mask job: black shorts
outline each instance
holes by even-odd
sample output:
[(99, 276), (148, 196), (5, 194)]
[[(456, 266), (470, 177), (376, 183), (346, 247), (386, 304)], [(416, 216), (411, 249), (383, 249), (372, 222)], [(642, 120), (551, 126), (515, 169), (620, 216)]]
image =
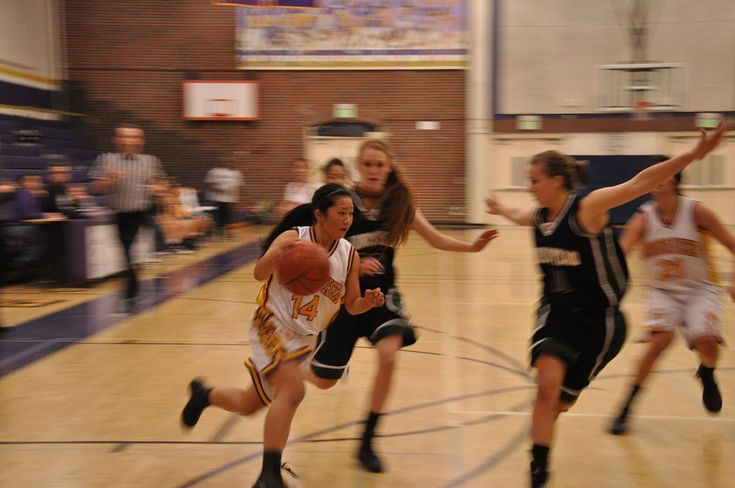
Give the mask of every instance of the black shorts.
[(617, 307), (613, 307), (572, 311), (544, 303), (539, 309), (537, 326), (532, 337), (530, 352), (532, 366), (541, 353), (550, 354), (559, 358), (568, 365), (562, 387), (561, 400), (567, 403), (572, 403), (606, 365), (611, 360), (620, 352), (626, 337), (626, 324), (624, 316)]
[(363, 314), (352, 316), (342, 306), (334, 321), (323, 331), (319, 335), (314, 353), (311, 360), (311, 368), (318, 377), (326, 379), (339, 379), (346, 369), (358, 338), (365, 337), (374, 345), (380, 340), (391, 335), (401, 335), (403, 339), (402, 348), (416, 343), (417, 335), (414, 327), (401, 307), (400, 296), (396, 289), (391, 289), (385, 295), (385, 304), (380, 307), (374, 308)]

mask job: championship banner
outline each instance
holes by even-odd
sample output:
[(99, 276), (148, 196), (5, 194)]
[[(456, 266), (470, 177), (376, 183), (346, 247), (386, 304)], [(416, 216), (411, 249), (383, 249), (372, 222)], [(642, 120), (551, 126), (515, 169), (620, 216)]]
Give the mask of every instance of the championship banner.
[(211, 0), (214, 5), (253, 7), (278, 8), (315, 8), (318, 0)]
[(251, 8), (236, 9), (236, 45), (237, 65), (238, 69), (263, 70), (283, 69), (287, 70), (310, 69), (326, 70), (399, 69), (465, 69), (467, 51), (466, 28), (467, 0), (433, 0), (429, 2), (407, 2), (403, 0), (317, 0), (315, 9)]

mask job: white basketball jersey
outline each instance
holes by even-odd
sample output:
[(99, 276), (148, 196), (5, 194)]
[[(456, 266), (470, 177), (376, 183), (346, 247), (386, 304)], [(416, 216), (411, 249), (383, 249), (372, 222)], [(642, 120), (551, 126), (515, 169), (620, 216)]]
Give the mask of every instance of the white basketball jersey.
[[(271, 318), (299, 335), (312, 335), (317, 334), (329, 325), (338, 312), (343, 298), (346, 292), (345, 284), (350, 271), (354, 252), (354, 247), (344, 239), (338, 239), (328, 250), (330, 266), (330, 277), (318, 293), (307, 295), (296, 295), (280, 284), (276, 271), (271, 275), (261, 289), (258, 296), (257, 302), (259, 306), (255, 313), (254, 318), (266, 319)], [(313, 227), (297, 227), (299, 239), (316, 242)]]
[(646, 217), (645, 231), (642, 236), (643, 254), (648, 270), (649, 286), (661, 289), (683, 291), (699, 284), (714, 282), (710, 268), (706, 248), (706, 238), (698, 228), (694, 215), (696, 201), (679, 195), (676, 214), (671, 225), (665, 225), (658, 214), (654, 201), (649, 201), (641, 207)]

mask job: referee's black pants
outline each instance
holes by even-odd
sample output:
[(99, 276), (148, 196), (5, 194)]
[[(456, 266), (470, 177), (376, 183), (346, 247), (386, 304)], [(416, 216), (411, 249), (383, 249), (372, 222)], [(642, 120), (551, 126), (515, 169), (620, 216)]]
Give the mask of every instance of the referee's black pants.
[(226, 228), (228, 223), (230, 219), (231, 207), (232, 204), (228, 202), (217, 202), (217, 207), (215, 216), (216, 230), (219, 235), (223, 236), (227, 236)]
[(126, 298), (133, 298), (138, 295), (139, 285), (137, 277), (132, 263), (131, 254), (131, 248), (139, 229), (146, 222), (146, 212), (119, 212), (117, 215), (118, 234), (123, 247), (126, 268), (125, 275), (127, 279)]

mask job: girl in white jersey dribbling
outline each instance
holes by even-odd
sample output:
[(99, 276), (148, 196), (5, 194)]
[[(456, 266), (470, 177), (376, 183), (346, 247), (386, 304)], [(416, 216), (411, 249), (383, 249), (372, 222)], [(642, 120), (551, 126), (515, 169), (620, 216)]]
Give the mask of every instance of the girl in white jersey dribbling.
[[(384, 303), (384, 298), (380, 289), (369, 289), (361, 297), (358, 276), (360, 266), (359, 257), (350, 243), (343, 238), (352, 223), (353, 213), (353, 201), (348, 191), (338, 185), (328, 183), (315, 192), (312, 201), (315, 225), (307, 227), (299, 227), (283, 232), (257, 262), (254, 271), (255, 278), (265, 282), (258, 296), (258, 307), (251, 318), (250, 337), (252, 354), (245, 362), (254, 385), (247, 390), (231, 387), (208, 388), (200, 380), (191, 381), (191, 398), (182, 411), (182, 421), (187, 428), (195, 426), (204, 408), (211, 405), (243, 415), (251, 415), (264, 406), (270, 407), (265, 417), (263, 468), (254, 488), (285, 487), (280, 473), (282, 452), (287, 442), (292, 419), (305, 393), (299, 363), (311, 352), (314, 336), (328, 326), (343, 304), (351, 314), (359, 314)], [(326, 248), (330, 257), (330, 279), (321, 290), (328, 290), (327, 294), (320, 292), (305, 296), (295, 295), (279, 283), (275, 263), (279, 251), (300, 239), (313, 241)], [(296, 307), (296, 303), (304, 303), (303, 308)]]
[[(697, 374), (703, 385), (702, 403), (709, 412), (718, 413), (722, 406), (722, 398), (714, 378), (714, 369), (717, 364), (722, 336), (719, 323), (722, 305), (720, 288), (707, 254), (707, 237), (712, 236), (735, 255), (735, 237), (727, 231), (711, 211), (698, 202), (680, 195), (681, 172), (657, 186), (652, 193), (653, 199), (641, 207), (640, 211), (631, 218), (620, 240), (621, 247), (627, 255), (640, 241), (647, 271), (648, 283), (647, 289), (648, 315), (646, 322), (649, 346), (638, 365), (633, 385), (623, 406), (610, 429), (616, 435), (625, 433), (631, 407), (653, 365), (665, 349), (671, 344), (675, 328), (679, 327), (690, 349), (697, 350), (701, 362)], [(731, 284), (728, 290), (731, 297), (735, 300), (735, 284)]]

